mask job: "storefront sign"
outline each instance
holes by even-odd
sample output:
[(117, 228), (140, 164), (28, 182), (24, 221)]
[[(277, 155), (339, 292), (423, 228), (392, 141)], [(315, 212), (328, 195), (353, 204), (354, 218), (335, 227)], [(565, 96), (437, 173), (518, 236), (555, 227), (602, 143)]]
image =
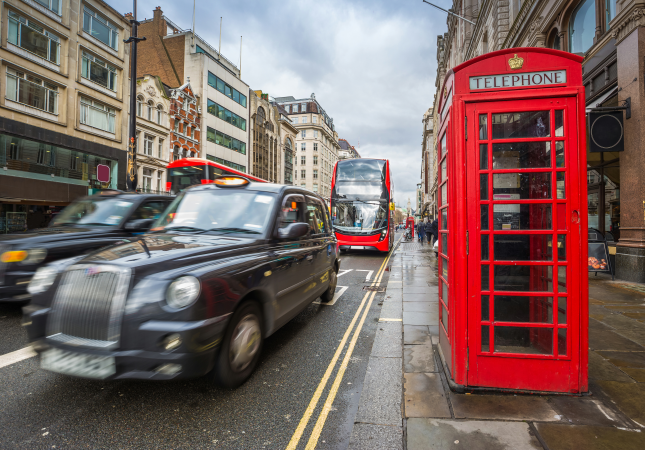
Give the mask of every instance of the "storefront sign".
[(502, 88), (524, 87), (562, 84), (567, 82), (566, 70), (555, 70), (551, 71), (547, 71), (523, 73), (511, 74), (505, 74), (481, 76), (470, 77), (470, 90), (476, 90)]

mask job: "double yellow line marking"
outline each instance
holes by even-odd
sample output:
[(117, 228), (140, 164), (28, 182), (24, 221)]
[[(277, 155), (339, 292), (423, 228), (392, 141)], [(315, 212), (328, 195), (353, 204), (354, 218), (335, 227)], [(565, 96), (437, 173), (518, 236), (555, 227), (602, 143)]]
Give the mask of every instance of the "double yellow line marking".
[[(376, 291), (366, 293), (343, 337), (316, 390), (288, 445), (286, 450), (295, 450), (304, 432), (326, 386), (352, 330), (362, 310), (363, 314), (351, 340), (349, 346), (335, 378), (314, 428), (306, 446), (306, 450), (313, 450), (316, 446), (341, 382), (352, 354), (359, 335), (376, 293)], [(377, 273), (371, 286), (379, 284), (391, 255), (400, 241), (399, 239), (383, 262)], [(363, 308), (367, 302), (367, 307), (363, 310)]]

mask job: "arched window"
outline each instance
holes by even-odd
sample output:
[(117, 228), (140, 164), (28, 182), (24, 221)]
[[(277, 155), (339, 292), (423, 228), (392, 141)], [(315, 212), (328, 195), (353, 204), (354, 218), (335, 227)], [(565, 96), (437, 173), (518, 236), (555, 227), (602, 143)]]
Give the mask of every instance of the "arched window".
[(292, 150), (292, 143), (290, 138), (287, 138), (285, 144), (285, 148), (290, 151)]
[(263, 125), (266, 119), (266, 117), (264, 109), (261, 105), (258, 109), (257, 113), (258, 121), (261, 125)]
[(143, 117), (143, 113), (142, 109), (143, 109), (144, 98), (142, 95), (138, 95), (140, 96), (137, 96), (137, 116), (142, 117)]
[(555, 29), (552, 29), (547, 40), (547, 47), (550, 48), (558, 50), (562, 50), (561, 45), (561, 41), (558, 28), (553, 28)]
[(152, 121), (153, 119), (153, 115), (152, 110), (153, 112), (154, 105), (152, 100), (150, 100), (147, 104), (147, 120)]
[(583, 0), (575, 9), (571, 17), (569, 24), (569, 39), (570, 45), (569, 52), (582, 55), (593, 45), (593, 40), (595, 35), (596, 23), (595, 12), (595, 0)]
[(163, 107), (160, 103), (158, 106), (157, 104), (157, 123), (161, 125), (163, 112)]

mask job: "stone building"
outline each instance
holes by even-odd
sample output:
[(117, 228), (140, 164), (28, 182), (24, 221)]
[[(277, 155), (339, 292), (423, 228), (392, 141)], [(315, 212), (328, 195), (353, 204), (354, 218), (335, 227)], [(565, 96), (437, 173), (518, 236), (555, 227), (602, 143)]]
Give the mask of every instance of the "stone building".
[(137, 100), (136, 139), (138, 183), (137, 190), (141, 192), (151, 192), (160, 193), (165, 192), (166, 174), (166, 167), (170, 159), (170, 122), (168, 113), (170, 108), (170, 89), (162, 83), (159, 77), (147, 75), (138, 79), (136, 95)]
[(318, 193), (324, 197), (331, 197), (331, 178), (334, 165), (338, 159), (338, 154), (340, 147), (338, 140), (338, 135), (334, 127), (333, 120), (324, 110), (312, 93), (311, 98), (297, 99), (291, 96), (287, 97), (279, 97), (275, 99), (276, 103), (284, 107), (298, 133), (295, 144), (294, 159), (294, 183)]
[(339, 160), (350, 159), (355, 159), (360, 158), (360, 155), (354, 146), (353, 146), (346, 140), (341, 138), (338, 141), (340, 147), (339, 152)]
[(279, 144), (281, 147), (283, 155), (283, 177), (281, 183), (290, 185), (294, 184), (294, 152), (296, 139), (299, 131), (294, 126), (291, 121), (285, 108), (274, 101), (272, 101), (272, 105), (277, 109), (279, 121), (279, 133), (280, 139)]
[[(247, 172), (249, 164), (247, 149), (249, 142), (249, 110), (247, 106), (249, 86), (241, 80), (241, 72), (239, 68), (191, 30), (184, 30), (163, 15), (162, 8), (158, 7), (154, 10), (152, 19), (142, 21), (138, 34), (147, 38), (139, 44), (138, 76), (149, 73), (159, 76), (164, 83), (173, 88), (185, 86), (184, 80), (190, 80), (191, 94), (196, 100), (196, 104), (203, 109), (200, 119), (200, 128), (204, 131), (195, 139), (200, 145), (199, 153), (202, 158), (206, 158), (240, 171)], [(194, 138), (183, 132), (180, 140), (188, 142)]]
[[(37, 1), (7, 0), (0, 6), (2, 29), (0, 53), (2, 77), (0, 87), (0, 172), (0, 232), (6, 232), (6, 213), (12, 213), (12, 217), (25, 217), (28, 223), (30, 214), (51, 214), (52, 209), (65, 205), (79, 196), (87, 195), (89, 190), (106, 187), (124, 188), (127, 162), (128, 110), (129, 100), (129, 46), (122, 42), (129, 37), (130, 24), (123, 16), (102, 0)], [(98, 180), (97, 166), (103, 166)], [(45, 219), (37, 221), (36, 227), (43, 224)]]
[(610, 243), (610, 254), (615, 252), (616, 274), (617, 278), (645, 283), (645, 223), (643, 219), (643, 193), (645, 189), (645, 142), (641, 131), (645, 122), (645, 90), (641, 88), (645, 73), (645, 0), (454, 0), (452, 11), (476, 23), (472, 25), (449, 15), (447, 19), (448, 31), (438, 38), (436, 88), (435, 100), (439, 99), (446, 71), (467, 60), (494, 50), (517, 47), (547, 47), (583, 55), (583, 82), (586, 88), (586, 110), (599, 106), (620, 106), (628, 100), (631, 106), (631, 118), (624, 117), (624, 151), (613, 153), (587, 153), (588, 197), (589, 226), (598, 229), (614, 241)]
[(249, 91), (250, 122), (251, 144), (249, 148), (249, 169), (250, 174), (274, 183), (280, 183), (283, 176), (283, 165), (279, 142), (280, 142), (277, 108), (273, 107), (269, 101), (268, 94), (264, 94), (260, 91)]
[(419, 200), (418, 212), (421, 218), (427, 217), (431, 220), (435, 218), (436, 201), (435, 203), (436, 193), (436, 179), (435, 174), (436, 170), (434, 146), (433, 123), (433, 108), (429, 108), (424, 114), (422, 122), (423, 123), (422, 146), (421, 175), (421, 184), (418, 194)]

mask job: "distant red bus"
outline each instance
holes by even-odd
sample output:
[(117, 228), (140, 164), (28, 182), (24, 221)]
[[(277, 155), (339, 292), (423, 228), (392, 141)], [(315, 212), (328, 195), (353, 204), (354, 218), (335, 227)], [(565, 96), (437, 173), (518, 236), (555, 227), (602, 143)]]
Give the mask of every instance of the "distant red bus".
[(213, 182), (216, 177), (224, 175), (237, 175), (242, 176), (256, 182), (267, 182), (267, 181), (233, 169), (224, 165), (206, 159), (196, 158), (184, 158), (172, 162), (167, 166), (168, 172), (166, 186), (166, 190), (173, 194), (177, 194), (184, 189), (190, 186), (201, 184), (205, 184)]
[(331, 204), (332, 226), (341, 248), (349, 246), (357, 246), (372, 247), (378, 250), (386, 252), (390, 251), (394, 243), (394, 210), (389, 207), (393, 196), (393, 185), (390, 173), (390, 165), (388, 160), (359, 158), (339, 161), (336, 163), (332, 177), (331, 196)]

